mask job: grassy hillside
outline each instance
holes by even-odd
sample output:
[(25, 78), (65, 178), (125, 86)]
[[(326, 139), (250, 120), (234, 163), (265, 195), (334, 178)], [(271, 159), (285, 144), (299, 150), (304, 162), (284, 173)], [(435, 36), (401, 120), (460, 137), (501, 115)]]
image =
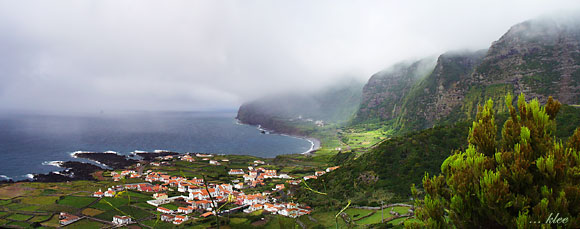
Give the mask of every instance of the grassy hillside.
[[(380, 144), (375, 148), (361, 155), (354, 152), (339, 153), (333, 157), (332, 163), (341, 165), (342, 167), (313, 181), (307, 181), (313, 189), (328, 193), (328, 196), (317, 195), (306, 190), (299, 192), (300, 200), (315, 206), (334, 208), (345, 204), (346, 200), (352, 200), (355, 205), (378, 205), (381, 200), (388, 202), (395, 202), (408, 201), (410, 196), (410, 188), (411, 184), (421, 185), (421, 181), (426, 171), (430, 174), (440, 174), (440, 164), (455, 150), (463, 149), (467, 144), (466, 137), (472, 121), (463, 121), (448, 125), (440, 126), (410, 133), (402, 136), (397, 136)], [(561, 109), (556, 120), (557, 124), (556, 136), (565, 138), (571, 135), (575, 129), (580, 126), (580, 108), (564, 105)], [(507, 118), (507, 113), (500, 113), (495, 116), (498, 124), (498, 136), (501, 136), (501, 127)]]

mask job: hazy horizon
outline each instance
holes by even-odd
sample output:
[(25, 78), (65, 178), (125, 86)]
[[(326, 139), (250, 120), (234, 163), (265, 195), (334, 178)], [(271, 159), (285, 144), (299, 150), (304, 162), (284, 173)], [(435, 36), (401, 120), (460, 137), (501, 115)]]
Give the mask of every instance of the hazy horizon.
[(365, 81), (374, 73), (400, 61), (420, 58), (456, 50), (477, 50), (487, 48), (513, 25), (531, 19), (548, 15), (569, 14), (580, 9), (580, 1), (455, 1), (414, 1), (410, 2), (376, 1), (355, 2), (347, 1), (170, 1), (161, 3), (152, 1), (36, 1), (32, 4), (19, 1), (0, 1), (0, 111), (58, 112), (143, 111), (185, 111), (234, 110), (242, 103), (264, 95), (291, 90), (312, 91), (341, 80), (354, 79)]

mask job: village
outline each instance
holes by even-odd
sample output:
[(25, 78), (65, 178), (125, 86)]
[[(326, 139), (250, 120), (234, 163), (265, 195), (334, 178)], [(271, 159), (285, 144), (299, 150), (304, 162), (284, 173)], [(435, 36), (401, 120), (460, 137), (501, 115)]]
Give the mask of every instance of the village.
[[(110, 179), (116, 182), (141, 180), (144, 182), (120, 184), (102, 188), (94, 192), (93, 196), (99, 198), (114, 198), (128, 191), (144, 193), (152, 197), (145, 202), (153, 207), (154, 213), (159, 221), (180, 225), (190, 220), (203, 219), (217, 214), (218, 216), (240, 212), (250, 214), (257, 211), (293, 218), (312, 213), (311, 207), (298, 203), (283, 201), (277, 193), (286, 191), (287, 187), (300, 185), (301, 182), (311, 179), (315, 179), (340, 167), (339, 166), (329, 167), (324, 170), (316, 171), (312, 175), (298, 176), (292, 176), (286, 173), (282, 173), (274, 169), (266, 169), (266, 162), (259, 160), (255, 160), (247, 164), (247, 168), (229, 168), (227, 173), (231, 179), (227, 182), (210, 182), (199, 177), (187, 177), (183, 175), (171, 175), (163, 168), (171, 168), (174, 163), (195, 162), (214, 166), (218, 166), (230, 161), (223, 156), (216, 160), (216, 155), (196, 153), (198, 154), (171, 155), (161, 156), (148, 164), (139, 164), (133, 169), (110, 172)], [(121, 226), (136, 223), (135, 219), (119, 210), (111, 219), (112, 225)], [(62, 212), (60, 220), (61, 226), (68, 225), (82, 218), (73, 214)], [(276, 181), (271, 189), (259, 191), (255, 189), (265, 186), (266, 182)]]

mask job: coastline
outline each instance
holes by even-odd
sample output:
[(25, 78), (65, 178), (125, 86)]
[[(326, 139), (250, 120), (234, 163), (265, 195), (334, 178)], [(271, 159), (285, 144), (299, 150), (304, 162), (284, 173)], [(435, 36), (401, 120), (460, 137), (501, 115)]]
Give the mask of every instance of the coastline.
[(234, 119), (238, 125), (246, 125), (256, 127), (258, 131), (263, 131), (267, 133), (268, 134), (274, 134), (278, 135), (291, 137), (299, 139), (302, 139), (307, 141), (310, 142), (311, 146), (307, 151), (300, 153), (301, 154), (309, 156), (312, 156), (317, 150), (321, 148), (321, 142), (320, 140), (313, 137), (299, 135), (295, 135), (286, 133), (279, 131), (265, 128), (260, 125), (261, 124), (255, 125), (249, 124), (244, 122), (237, 118), (234, 118)]

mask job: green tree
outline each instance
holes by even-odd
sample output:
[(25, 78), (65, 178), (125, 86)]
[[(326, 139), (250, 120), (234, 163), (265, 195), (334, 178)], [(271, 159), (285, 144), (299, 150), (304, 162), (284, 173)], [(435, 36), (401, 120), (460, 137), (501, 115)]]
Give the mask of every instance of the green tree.
[(478, 113), (467, 138), (469, 145), (465, 151), (456, 151), (441, 164), (441, 175), (430, 177), (427, 173), (423, 180), (424, 198), (417, 198), (421, 195), (414, 185), (411, 189), (416, 201), (416, 216), (421, 222), (408, 222), (404, 225), (409, 228), (447, 228), (451, 227), (464, 228), (536, 228), (558, 226), (544, 224), (552, 213), (552, 218), (557, 214), (562, 218), (567, 218), (567, 223), (559, 226), (570, 228), (580, 228), (580, 128), (576, 129), (566, 144), (554, 137), (555, 127), (555, 118), (562, 104), (550, 97), (545, 105), (541, 106), (537, 99), (527, 102), (523, 93), (518, 97), (517, 106), (513, 106), (512, 97), (509, 93), (505, 101), (510, 114), (501, 131), (501, 137), (498, 141), (492, 100), (487, 101), (483, 107), (479, 106)]

